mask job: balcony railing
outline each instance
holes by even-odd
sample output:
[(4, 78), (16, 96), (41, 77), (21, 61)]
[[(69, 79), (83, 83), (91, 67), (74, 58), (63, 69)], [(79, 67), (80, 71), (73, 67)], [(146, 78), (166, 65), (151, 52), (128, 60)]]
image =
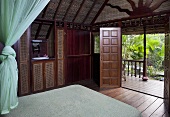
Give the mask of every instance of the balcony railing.
[(144, 61), (140, 60), (122, 60), (122, 70), (124, 70), (123, 74), (126, 76), (131, 76), (132, 77), (133, 76), (141, 78), (143, 75), (144, 72), (143, 69), (144, 71), (143, 66)]

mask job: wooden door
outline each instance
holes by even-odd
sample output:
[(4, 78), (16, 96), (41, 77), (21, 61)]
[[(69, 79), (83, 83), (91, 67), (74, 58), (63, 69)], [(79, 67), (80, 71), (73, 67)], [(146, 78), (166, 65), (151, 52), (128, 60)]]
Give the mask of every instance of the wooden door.
[(170, 111), (170, 99), (169, 101), (170, 91), (169, 93), (170, 89), (170, 83), (169, 85), (170, 79), (169, 80), (170, 74), (170, 25), (169, 27), (170, 19), (169, 21), (166, 25), (165, 38), (165, 57), (164, 61), (165, 67), (164, 65), (165, 70), (163, 71), (165, 71), (164, 76), (165, 74), (164, 81), (164, 94), (165, 104), (168, 110), (169, 113)]
[(121, 32), (120, 28), (100, 28), (100, 87), (120, 87), (121, 79)]

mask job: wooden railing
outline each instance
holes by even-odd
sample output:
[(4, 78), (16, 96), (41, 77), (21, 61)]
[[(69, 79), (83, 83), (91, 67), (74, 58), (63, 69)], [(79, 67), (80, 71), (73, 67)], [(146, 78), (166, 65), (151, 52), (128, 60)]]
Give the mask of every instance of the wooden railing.
[(140, 60), (122, 60), (122, 70), (124, 70), (124, 72), (123, 72), (125, 76), (133, 76), (141, 78), (143, 75), (144, 72), (143, 69), (144, 71), (143, 66), (144, 61)]

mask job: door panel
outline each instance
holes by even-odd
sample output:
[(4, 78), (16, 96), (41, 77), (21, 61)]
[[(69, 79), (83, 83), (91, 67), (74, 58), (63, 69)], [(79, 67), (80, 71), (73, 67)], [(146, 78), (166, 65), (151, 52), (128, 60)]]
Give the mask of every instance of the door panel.
[(100, 31), (100, 49), (101, 47), (100, 54), (100, 87), (120, 87), (121, 73), (121, 32), (120, 28), (101, 28)]

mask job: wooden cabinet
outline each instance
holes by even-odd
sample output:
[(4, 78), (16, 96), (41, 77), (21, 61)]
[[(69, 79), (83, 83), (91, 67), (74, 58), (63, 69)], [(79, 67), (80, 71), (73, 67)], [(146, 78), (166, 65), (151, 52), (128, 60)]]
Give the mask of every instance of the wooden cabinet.
[(50, 89), (55, 88), (56, 84), (55, 81), (56, 83), (55, 78), (55, 60), (39, 60), (37, 61), (32, 61), (32, 92), (38, 92)]

